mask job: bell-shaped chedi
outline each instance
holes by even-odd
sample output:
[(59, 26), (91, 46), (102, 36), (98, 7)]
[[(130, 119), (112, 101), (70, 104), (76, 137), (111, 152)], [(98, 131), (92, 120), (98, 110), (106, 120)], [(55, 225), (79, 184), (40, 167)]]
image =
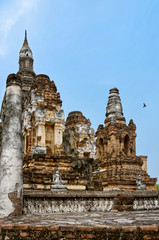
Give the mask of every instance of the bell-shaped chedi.
[(101, 179), (102, 184), (104, 189), (119, 189), (136, 190), (136, 179), (139, 172), (141, 173), (143, 182), (146, 186), (148, 190), (155, 190), (154, 186), (156, 182), (156, 179), (150, 178), (147, 172), (147, 156), (136, 156), (136, 127), (132, 119), (127, 126), (124, 119), (121, 101), (119, 95), (119, 91), (116, 87), (110, 90), (106, 111), (105, 128), (103, 125), (99, 125), (96, 133), (97, 141), (96, 139), (97, 149), (97, 157), (100, 161), (99, 170), (97, 178)]

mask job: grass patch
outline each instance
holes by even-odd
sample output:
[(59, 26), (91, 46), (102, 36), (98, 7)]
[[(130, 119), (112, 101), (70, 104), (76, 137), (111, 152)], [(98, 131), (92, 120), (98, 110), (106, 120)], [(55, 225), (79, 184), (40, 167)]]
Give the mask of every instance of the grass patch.
[(159, 190), (159, 184), (156, 184), (155, 186), (157, 190), (158, 192)]

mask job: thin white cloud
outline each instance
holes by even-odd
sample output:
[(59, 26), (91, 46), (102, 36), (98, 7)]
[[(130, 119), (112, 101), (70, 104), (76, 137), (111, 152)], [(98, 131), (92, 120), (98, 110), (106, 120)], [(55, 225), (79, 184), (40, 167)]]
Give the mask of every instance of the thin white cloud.
[(2, 10), (0, 13), (0, 55), (5, 55), (7, 48), (7, 43), (6, 45), (7, 39), (7, 38), (12, 28), (20, 19), (26, 15), (28, 15), (30, 11), (36, 7), (37, 0), (15, 0), (13, 4), (13, 1), (12, 3), (10, 2), (6, 7), (5, 5), (5, 10)]

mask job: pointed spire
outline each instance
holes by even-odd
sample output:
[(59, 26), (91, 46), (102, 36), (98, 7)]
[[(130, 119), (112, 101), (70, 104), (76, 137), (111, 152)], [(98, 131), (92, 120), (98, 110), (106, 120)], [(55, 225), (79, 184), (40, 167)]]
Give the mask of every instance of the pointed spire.
[(27, 38), (27, 30), (25, 30), (25, 37), (24, 42), (27, 43), (28, 43)]
[(25, 35), (23, 45), (20, 51), (19, 57), (24, 57), (25, 56), (33, 58), (32, 52), (29, 46), (27, 38), (27, 30), (25, 30)]
[(33, 55), (28, 43), (27, 36), (27, 30), (25, 30), (25, 35), (23, 45), (19, 53), (19, 71), (23, 71), (25, 70), (29, 71), (28, 70), (33, 72)]

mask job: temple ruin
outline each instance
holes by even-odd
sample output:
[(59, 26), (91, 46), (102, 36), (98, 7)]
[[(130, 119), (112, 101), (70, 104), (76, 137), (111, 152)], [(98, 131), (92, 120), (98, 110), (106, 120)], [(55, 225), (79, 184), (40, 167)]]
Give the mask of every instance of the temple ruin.
[(109, 211), (113, 209), (120, 210), (159, 209), (159, 205), (158, 194), (155, 188), (156, 178), (151, 178), (147, 172), (147, 156), (136, 156), (136, 127), (132, 119), (127, 126), (126, 124), (118, 88), (111, 88), (106, 109), (106, 117), (104, 126), (100, 124), (96, 132), (91, 127), (91, 122), (79, 111), (70, 112), (65, 120), (64, 112), (62, 109), (62, 101), (55, 84), (47, 75), (42, 74), (38, 75), (34, 72), (33, 63), (33, 55), (28, 43), (26, 31), (24, 42), (19, 54), (19, 71), (15, 74), (10, 74), (7, 79), (6, 84), (6, 89), (1, 108), (0, 141), (0, 214), (6, 216), (10, 215), (43, 213), (66, 212)]

